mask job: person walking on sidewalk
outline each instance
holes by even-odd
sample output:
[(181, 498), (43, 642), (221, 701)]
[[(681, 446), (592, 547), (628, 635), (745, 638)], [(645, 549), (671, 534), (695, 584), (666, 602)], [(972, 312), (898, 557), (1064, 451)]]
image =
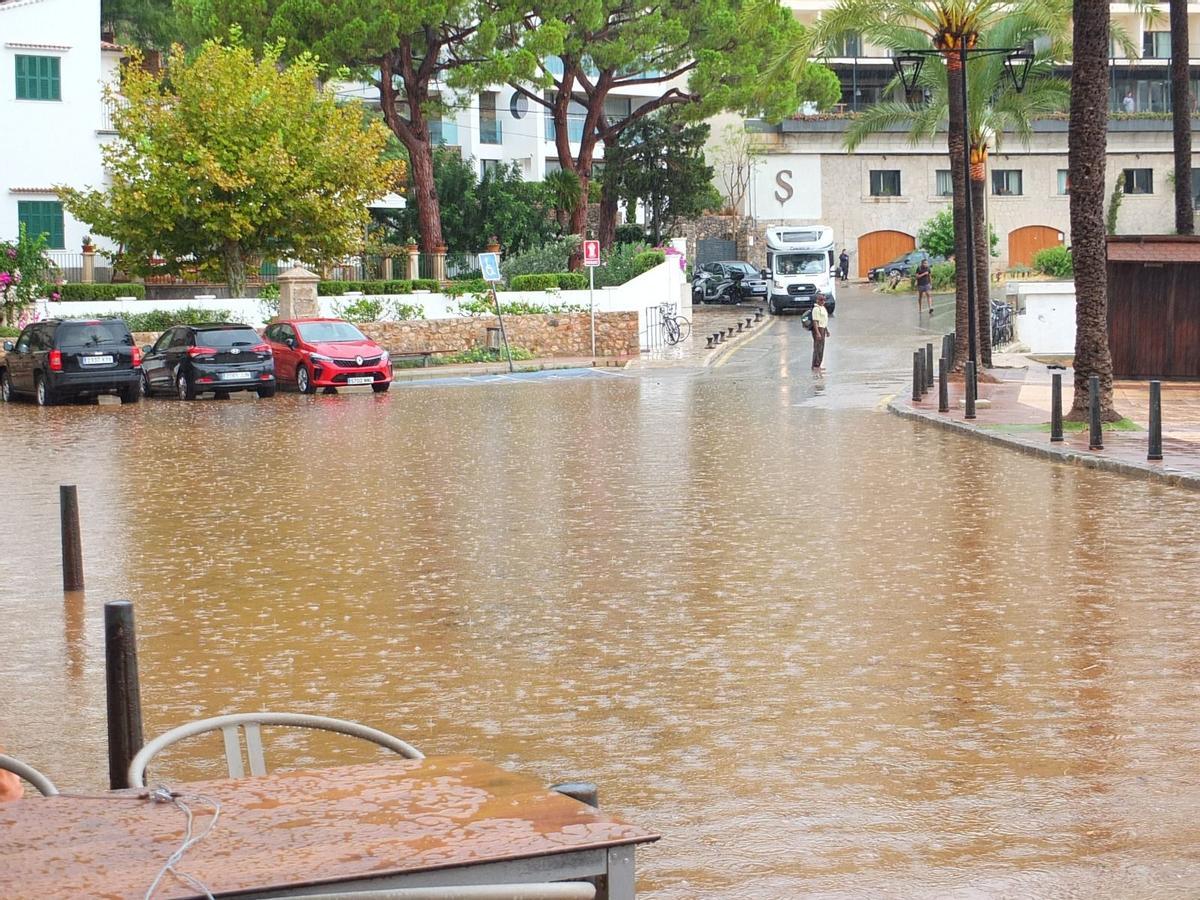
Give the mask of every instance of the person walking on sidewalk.
[(829, 316), (825, 306), (826, 296), (822, 293), (817, 293), (814, 298), (814, 305), (811, 311), (812, 332), (813, 340), (812, 371), (816, 374), (824, 372), (823, 359), (826, 338), (829, 334), (828, 324)]
[(919, 264), (915, 274), (918, 297), (918, 313), (923, 312), (922, 300), (926, 301), (928, 310), (931, 316), (933, 312), (932, 295), (932, 275), (928, 259), (924, 257)]
[(840, 279), (843, 283), (848, 280), (849, 262), (849, 255), (846, 249), (844, 247), (840, 254), (838, 262), (839, 262), (838, 269), (839, 268)]

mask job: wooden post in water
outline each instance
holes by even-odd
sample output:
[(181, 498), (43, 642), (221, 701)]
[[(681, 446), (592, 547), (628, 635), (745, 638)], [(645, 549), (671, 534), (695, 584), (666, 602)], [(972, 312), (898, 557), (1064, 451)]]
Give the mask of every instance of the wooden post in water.
[(68, 592), (84, 590), (84, 579), (77, 490), (76, 485), (60, 485), (60, 523), (62, 555), (63, 591)]
[(132, 759), (143, 746), (143, 731), (133, 607), (129, 600), (107, 601), (104, 606), (107, 711), (110, 789), (128, 788), (127, 770)]

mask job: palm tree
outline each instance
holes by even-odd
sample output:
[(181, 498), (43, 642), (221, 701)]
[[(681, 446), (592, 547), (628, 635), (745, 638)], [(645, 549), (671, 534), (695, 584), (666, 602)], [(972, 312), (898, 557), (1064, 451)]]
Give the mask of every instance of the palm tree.
[(582, 187), (579, 177), (573, 172), (562, 169), (546, 174), (542, 182), (552, 199), (556, 213), (556, 218), (561, 231), (566, 232), (568, 220), (578, 207), (582, 199)]
[(1112, 400), (1112, 365), (1107, 329), (1106, 234), (1104, 216), (1106, 141), (1109, 96), (1108, 63), (1110, 28), (1110, 4), (1084, 0), (1074, 0), (1073, 49), (1069, 128), (1070, 218), (1076, 301), (1076, 344), (1074, 362), (1074, 395), (1068, 418), (1082, 420), (1088, 417), (1088, 378), (1094, 373), (1101, 378), (1101, 416), (1106, 422), (1118, 419)]
[[(978, 35), (978, 47), (1021, 47), (1039, 37), (1048, 37), (1036, 52), (1023, 91), (1017, 91), (1006, 74), (1002, 55), (985, 56), (973, 63), (968, 88), (969, 127), (967, 136), (972, 163), (970, 179), (975, 247), (978, 343), (982, 365), (992, 365), (988, 299), (990, 290), (989, 265), (990, 252), (985, 203), (988, 156), (992, 146), (999, 150), (1007, 133), (1015, 134), (1027, 147), (1033, 135), (1033, 123), (1037, 118), (1067, 108), (1069, 84), (1053, 76), (1053, 63), (1065, 54), (1066, 18), (1053, 35), (1042, 35), (1041, 25), (1013, 15)], [(854, 150), (869, 136), (889, 128), (908, 125), (910, 143), (936, 139), (938, 133), (946, 128), (951, 111), (947, 67), (923, 67), (918, 84), (931, 97), (927, 104), (915, 106), (902, 103), (883, 103), (870, 108), (846, 131), (846, 149)]]
[(1191, 106), (1189, 64), (1188, 5), (1186, 0), (1170, 0), (1169, 10), (1171, 38), (1171, 86), (1173, 110), (1175, 178), (1175, 210), (1176, 230), (1177, 234), (1194, 234), (1194, 224), (1191, 169)]
[[(897, 50), (931, 47), (943, 53), (948, 108), (954, 112), (963, 108), (960, 47), (975, 48), (981, 33), (1014, 16), (1029, 23), (1036, 30), (1049, 35), (1062, 28), (1070, 8), (1066, 0), (842, 0), (817, 22), (813, 45), (828, 48), (850, 33), (860, 33), (874, 44)], [(951, 165), (956, 260), (966, 259), (966, 200), (968, 185), (961, 163), (968, 140), (958, 113), (947, 117), (947, 142)], [(956, 267), (956, 318), (954, 367), (960, 370), (966, 358), (968, 345), (967, 274), (965, 265)], [(807, 51), (807, 41), (794, 52)]]

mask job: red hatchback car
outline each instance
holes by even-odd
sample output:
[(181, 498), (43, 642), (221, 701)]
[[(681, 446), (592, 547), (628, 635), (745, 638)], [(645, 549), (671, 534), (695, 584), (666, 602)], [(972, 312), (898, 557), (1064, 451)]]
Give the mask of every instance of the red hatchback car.
[(274, 353), (276, 377), (280, 383), (293, 385), (302, 393), (312, 393), (318, 388), (335, 388), (369, 384), (376, 393), (387, 392), (394, 375), (388, 352), (366, 336), (354, 324), (338, 319), (308, 318), (277, 321), (267, 326), (263, 335)]

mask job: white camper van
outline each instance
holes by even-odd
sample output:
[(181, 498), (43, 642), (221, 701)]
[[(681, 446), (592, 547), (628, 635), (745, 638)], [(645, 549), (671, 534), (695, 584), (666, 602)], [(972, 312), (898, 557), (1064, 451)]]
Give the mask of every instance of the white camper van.
[(775, 315), (786, 309), (806, 310), (814, 306), (814, 295), (819, 292), (826, 294), (826, 307), (832, 314), (836, 304), (836, 262), (833, 229), (823, 225), (806, 226), (777, 226), (766, 229), (767, 253), (767, 270), (769, 274), (769, 291), (768, 310)]

